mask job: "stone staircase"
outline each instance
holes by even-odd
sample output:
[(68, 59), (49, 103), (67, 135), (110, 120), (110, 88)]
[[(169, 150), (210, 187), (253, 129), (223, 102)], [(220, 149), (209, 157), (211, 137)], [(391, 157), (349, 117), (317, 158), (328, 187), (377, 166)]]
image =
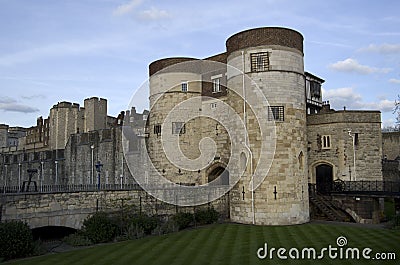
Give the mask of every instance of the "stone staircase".
[(310, 194), (310, 202), (311, 206), (313, 206), (315, 210), (318, 209), (318, 214), (314, 216), (318, 218), (321, 214), (326, 218), (331, 221), (334, 221), (347, 222), (351, 221), (351, 218), (330, 199), (329, 196), (325, 196), (317, 193), (312, 193), (314, 194)]

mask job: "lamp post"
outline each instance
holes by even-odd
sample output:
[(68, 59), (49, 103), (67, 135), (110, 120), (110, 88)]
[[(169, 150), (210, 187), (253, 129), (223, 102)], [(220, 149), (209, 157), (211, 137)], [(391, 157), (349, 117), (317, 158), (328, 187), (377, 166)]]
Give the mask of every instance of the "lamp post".
[(94, 183), (94, 170), (93, 172), (94, 168), (94, 145), (91, 145), (90, 149), (91, 147), (91, 185), (95, 184)]
[(348, 133), (351, 138), (352, 138), (353, 154), (353, 159), (354, 175), (354, 181), (356, 181), (356, 160), (355, 143), (355, 137), (351, 130), (349, 130)]
[(104, 165), (99, 162), (101, 161), (98, 161), (95, 166), (96, 168), (97, 174), (98, 172), (97, 177), (97, 187), (99, 191), (100, 189), (100, 173), (103, 166)]
[(41, 171), (40, 186), (40, 190), (42, 193), (43, 189), (43, 185), (44, 171), (44, 161), (41, 161)]
[(55, 185), (59, 184), (58, 183), (58, 162), (56, 159), (55, 164)]
[(21, 188), (21, 163), (19, 163), (18, 166), (18, 189), (20, 192)]
[(4, 180), (4, 193), (6, 193), (7, 183), (7, 174), (8, 172), (7, 171), (8, 165), (5, 165), (5, 169)]

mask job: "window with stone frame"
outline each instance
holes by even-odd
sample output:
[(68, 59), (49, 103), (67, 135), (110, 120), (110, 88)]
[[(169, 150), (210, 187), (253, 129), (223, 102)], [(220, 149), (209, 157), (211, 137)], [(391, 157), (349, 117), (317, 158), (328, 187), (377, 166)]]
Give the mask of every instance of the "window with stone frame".
[(211, 92), (216, 93), (221, 92), (221, 79), (219, 78), (214, 78), (216, 79), (212, 79), (213, 87), (213, 91)]
[(274, 121), (283, 122), (284, 120), (284, 106), (271, 106), (269, 107), (268, 116), (268, 120), (270, 121)]
[(185, 123), (183, 122), (172, 122), (172, 134), (178, 134), (180, 135), (185, 133), (186, 132)]
[(331, 149), (331, 136), (329, 135), (322, 135), (321, 138), (322, 149)]
[(261, 72), (268, 71), (269, 69), (269, 56), (268, 52), (262, 52), (258, 53), (252, 53), (250, 54), (251, 64), (251, 72)]

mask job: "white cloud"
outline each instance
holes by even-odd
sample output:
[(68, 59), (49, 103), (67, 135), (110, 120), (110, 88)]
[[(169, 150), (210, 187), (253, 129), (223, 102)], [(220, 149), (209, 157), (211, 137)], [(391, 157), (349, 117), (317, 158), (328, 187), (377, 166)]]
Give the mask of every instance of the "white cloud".
[(359, 49), (359, 51), (364, 52), (373, 52), (377, 53), (386, 54), (400, 53), (400, 44), (383, 44), (379, 45), (371, 44), (369, 46)]
[(131, 1), (125, 4), (120, 5), (113, 11), (113, 15), (119, 16), (127, 14), (133, 12), (137, 6), (138, 7), (143, 1), (144, 0), (131, 0)]
[(0, 98), (0, 110), (11, 112), (31, 113), (37, 112), (40, 110), (31, 106), (18, 103), (17, 100), (14, 99), (9, 97), (4, 97)]
[(355, 110), (359, 109), (364, 110), (379, 110), (383, 112), (392, 112), (394, 108), (394, 101), (386, 99), (380, 99), (375, 102), (364, 102), (363, 98), (362, 98), (361, 94), (357, 93), (350, 87), (346, 87), (344, 88), (330, 89), (328, 90), (324, 89), (322, 90), (324, 101), (328, 100), (333, 108), (338, 110), (344, 107)]
[(388, 82), (396, 84), (400, 84), (400, 79), (397, 79), (393, 78), (388, 80), (390, 81)]
[(336, 71), (354, 73), (364, 74), (381, 73), (387, 73), (391, 71), (391, 69), (387, 68), (377, 68), (364, 65), (360, 64), (357, 60), (350, 58), (348, 58), (342, 61), (339, 61), (328, 66), (330, 68)]
[(154, 7), (151, 7), (151, 9), (145, 10), (139, 13), (137, 17), (138, 18), (142, 20), (149, 21), (160, 20), (169, 18), (172, 16), (165, 10), (161, 10)]

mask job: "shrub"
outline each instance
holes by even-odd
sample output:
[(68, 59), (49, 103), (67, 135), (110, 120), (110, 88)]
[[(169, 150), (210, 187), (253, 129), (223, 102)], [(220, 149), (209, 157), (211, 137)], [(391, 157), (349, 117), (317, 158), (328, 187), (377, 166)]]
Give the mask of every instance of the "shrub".
[(173, 219), (176, 223), (179, 229), (180, 230), (184, 229), (190, 226), (194, 220), (194, 217), (192, 213), (182, 212), (178, 212), (178, 213), (174, 215)]
[(400, 216), (398, 213), (397, 215), (393, 217), (392, 222), (393, 227), (396, 228), (400, 228)]
[(83, 225), (83, 230), (82, 228), (83, 235), (87, 237), (90, 241), (96, 244), (99, 243), (108, 242), (112, 240), (116, 236), (117, 232), (117, 227), (107, 215), (106, 213), (102, 212), (98, 212), (84, 220)]
[(126, 238), (130, 240), (134, 239), (138, 239), (144, 237), (145, 235), (144, 229), (140, 226), (136, 224), (132, 223), (127, 227), (126, 234)]
[(165, 222), (160, 223), (153, 232), (157, 235), (161, 235), (171, 233), (177, 232), (179, 229), (177, 224), (175, 220), (171, 219)]
[(31, 255), (33, 251), (34, 247), (34, 243), (32, 233), (28, 225), (21, 221), (11, 221), (4, 223), (0, 223), (0, 257), (5, 259), (9, 259), (25, 257)]
[(76, 247), (81, 246), (88, 246), (93, 244), (91, 240), (84, 235), (84, 234), (80, 232), (76, 232), (78, 233), (71, 234), (65, 237), (64, 237), (62, 241), (68, 244), (68, 245)]
[(148, 216), (144, 214), (139, 214), (141, 215), (134, 216), (131, 220), (131, 225), (136, 226), (143, 229), (143, 230), (146, 235), (150, 235), (155, 228), (159, 225), (160, 221), (156, 216)]
[(197, 210), (195, 213), (195, 220), (200, 224), (211, 224), (217, 222), (219, 217), (219, 213), (212, 207), (211, 207), (204, 210)]

